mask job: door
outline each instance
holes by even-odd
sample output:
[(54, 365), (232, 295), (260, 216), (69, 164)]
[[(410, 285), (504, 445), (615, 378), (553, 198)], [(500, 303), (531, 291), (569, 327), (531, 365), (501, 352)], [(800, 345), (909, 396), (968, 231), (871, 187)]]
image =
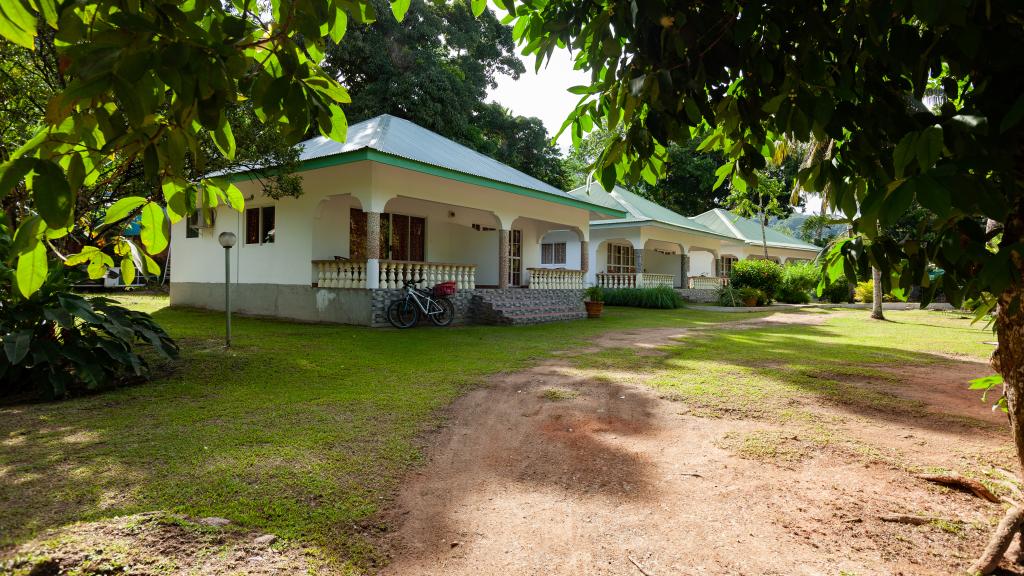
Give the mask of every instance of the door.
[(514, 229), (510, 230), (509, 249), (509, 281), (511, 286), (520, 286), (522, 283), (522, 234), (521, 230)]

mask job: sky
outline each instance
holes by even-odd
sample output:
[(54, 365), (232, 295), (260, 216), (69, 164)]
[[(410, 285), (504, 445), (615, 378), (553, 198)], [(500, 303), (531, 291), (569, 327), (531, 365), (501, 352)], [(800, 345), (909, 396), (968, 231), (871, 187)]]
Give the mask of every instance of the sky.
[[(555, 50), (546, 66), (541, 68), (539, 72), (534, 72), (534, 61), (532, 57), (524, 59), (527, 70), (517, 81), (505, 76), (499, 76), (496, 88), (489, 91), (489, 100), (500, 103), (517, 115), (540, 118), (552, 136), (557, 132), (566, 118), (579, 100), (580, 96), (568, 93), (568, 87), (589, 84), (589, 73), (573, 69), (572, 57), (568, 50)], [(818, 196), (808, 197), (803, 213), (818, 213), (821, 209), (821, 201)], [(571, 147), (571, 137), (567, 129), (557, 142), (564, 153)]]

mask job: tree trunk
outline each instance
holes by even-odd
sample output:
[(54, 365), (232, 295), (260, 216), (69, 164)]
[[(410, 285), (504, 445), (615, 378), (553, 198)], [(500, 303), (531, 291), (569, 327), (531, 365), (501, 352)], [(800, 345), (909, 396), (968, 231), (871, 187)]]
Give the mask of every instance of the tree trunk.
[(883, 307), (883, 299), (881, 277), (881, 271), (877, 267), (872, 267), (873, 294), (871, 319), (884, 320)]
[[(991, 365), (1003, 378), (1008, 417), (1019, 465), (1024, 473), (1024, 310), (1024, 255), (1018, 253), (1010, 256), (1015, 270), (1010, 288), (998, 295), (998, 305), (996, 309), (996, 329), (998, 345), (991, 359)], [(1024, 521), (1018, 506), (1008, 512), (991, 538), (984, 554), (974, 566), (976, 573), (987, 574), (994, 570), (1011, 541), (1003, 528), (1013, 526), (1015, 533)], [(1020, 206), (1004, 223), (1004, 234), (1001, 246), (1012, 246), (1024, 239), (1024, 206)]]
[(758, 197), (759, 201), (758, 207), (759, 209), (759, 221), (761, 225), (762, 242), (765, 260), (768, 260), (769, 256), (766, 238), (766, 225), (767, 215), (764, 211), (763, 202), (763, 195), (759, 193)]

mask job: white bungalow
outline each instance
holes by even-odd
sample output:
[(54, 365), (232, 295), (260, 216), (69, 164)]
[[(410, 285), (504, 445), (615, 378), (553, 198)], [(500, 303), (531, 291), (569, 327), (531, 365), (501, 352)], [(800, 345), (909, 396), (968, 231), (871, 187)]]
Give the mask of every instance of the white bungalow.
[[(715, 288), (726, 282), (733, 262), (740, 259), (765, 257), (758, 222), (719, 209), (711, 210), (690, 219), (619, 187), (607, 192), (597, 182), (570, 192), (573, 197), (625, 212), (626, 217), (591, 220), (590, 227), (589, 261), (593, 263), (587, 274), (588, 283), (607, 287), (664, 286), (694, 290), (707, 290)], [(781, 263), (813, 260), (821, 248), (785, 235), (775, 230), (766, 229), (769, 258)], [(553, 244), (559, 247), (547, 251), (557, 254), (575, 252), (577, 243), (566, 232), (553, 232), (542, 240), (543, 247)], [(687, 296), (708, 298), (710, 294), (691, 293)]]
[[(171, 304), (212, 308), (223, 307), (224, 256), (216, 238), (223, 231), (235, 232), (239, 243), (230, 251), (235, 307), (239, 312), (314, 321), (377, 325), (383, 323), (383, 309), (404, 280), (423, 277), (430, 284), (450, 280), (458, 282), (457, 316), (465, 313), (473, 299), (493, 317), (504, 311), (509, 321), (538, 321), (582, 316), (580, 294), (588, 264), (587, 243), (592, 219), (625, 217), (623, 209), (574, 196), (400, 118), (385, 115), (351, 126), (344, 144), (320, 137), (301, 143), (302, 197), (274, 200), (265, 196), (255, 174), (238, 174), (233, 177), (247, 200), (243, 215), (221, 206), (211, 227), (197, 226), (202, 219), (178, 222), (173, 228), (171, 247)], [(571, 237), (576, 247), (571, 270), (541, 266), (541, 239), (552, 229)], [(529, 296), (509, 296), (512, 287), (528, 287), (545, 306), (531, 305)]]

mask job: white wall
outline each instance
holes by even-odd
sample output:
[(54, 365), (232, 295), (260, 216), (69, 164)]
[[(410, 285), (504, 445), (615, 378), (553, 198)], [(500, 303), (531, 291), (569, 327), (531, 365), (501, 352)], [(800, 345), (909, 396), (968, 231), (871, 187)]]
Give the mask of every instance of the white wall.
[(689, 276), (706, 276), (710, 277), (715, 275), (714, 254), (704, 251), (691, 251), (689, 254)]
[(672, 274), (674, 281), (673, 286), (681, 286), (681, 254), (675, 254), (669, 255), (649, 250), (645, 250), (643, 256), (644, 272), (648, 273), (667, 274)]
[[(543, 268), (562, 268), (570, 270), (581, 270), (581, 260), (582, 262), (579, 236), (575, 231), (565, 230), (556, 230), (547, 233), (541, 237), (540, 243), (566, 243), (566, 260), (564, 264), (545, 264), (539, 263), (534, 267)], [(541, 247), (537, 246), (538, 255), (540, 253)]]
[[(185, 238), (185, 221), (172, 225), (171, 256), (172, 282), (223, 282), (224, 254), (216, 238), (221, 231), (233, 231), (239, 242), (231, 251), (233, 282), (308, 285), (316, 279), (311, 261), (349, 255), (349, 214), (351, 207), (425, 217), (426, 221), (426, 260), (432, 262), (477, 264), (477, 284), (496, 285), (498, 281), (498, 228), (523, 229), (523, 268), (540, 266), (540, 240), (548, 230), (574, 228), (588, 232), (589, 210), (365, 161), (302, 172), (304, 193), (300, 198), (287, 198), (276, 201), (264, 197), (257, 181), (238, 182), (248, 208), (270, 205), (276, 206), (276, 231), (274, 244), (252, 245), (244, 244), (244, 216), (225, 207), (218, 208), (216, 227), (200, 231), (200, 238)], [(472, 224), (495, 229), (488, 231), (473, 230)]]

